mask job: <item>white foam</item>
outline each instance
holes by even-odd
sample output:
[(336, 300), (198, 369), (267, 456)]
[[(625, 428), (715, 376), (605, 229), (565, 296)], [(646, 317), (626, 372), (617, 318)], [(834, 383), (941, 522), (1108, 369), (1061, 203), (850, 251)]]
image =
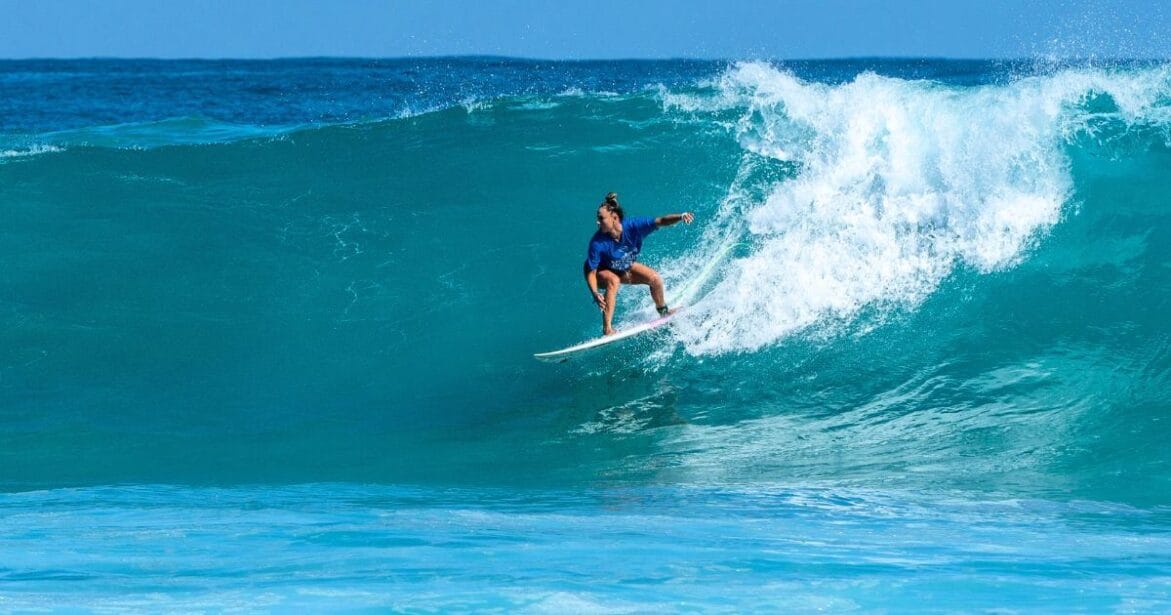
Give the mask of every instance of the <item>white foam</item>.
[(554, 109), (560, 107), (560, 103), (541, 100), (533, 100), (535, 101), (524, 102), (516, 105), (515, 109), (529, 111), (541, 111)]
[[(1107, 94), (1118, 108), (1112, 112), (1129, 124), (1159, 122), (1166, 117), (1171, 80), (1165, 67), (1129, 73), (1085, 70), (1019, 79), (1008, 84), (964, 88), (864, 74), (842, 85), (810, 84), (765, 63), (743, 63), (730, 68), (711, 95), (662, 95), (665, 106), (686, 112), (741, 111), (734, 133), (743, 148), (756, 155), (798, 164), (797, 175), (755, 191), (767, 195), (748, 205), (721, 208), (713, 225), (723, 228), (743, 228), (754, 253), (729, 265), (719, 286), (674, 329), (689, 352), (699, 354), (752, 350), (776, 343), (795, 332), (815, 326), (828, 331), (842, 323), (855, 322), (864, 309), (886, 314), (890, 308), (912, 307), (926, 299), (957, 266), (988, 273), (1014, 265), (1026, 255), (1028, 247), (1059, 221), (1074, 188), (1064, 148), (1068, 140), (1087, 131), (1094, 114), (1081, 105), (1091, 96)], [(745, 192), (734, 184), (729, 194)]]
[(24, 149), (18, 149), (0, 150), (0, 159), (11, 158), (19, 158), (44, 154), (48, 153), (63, 152), (63, 148), (51, 145), (34, 145)]
[(463, 107), (468, 114), (474, 113), (478, 111), (482, 111), (490, 108), (492, 104), (492, 100), (481, 99), (474, 96), (467, 96), (460, 100), (459, 104)]
[(585, 97), (586, 93), (581, 89), (577, 87), (571, 87), (564, 90), (557, 94), (558, 97), (565, 97), (578, 98)]

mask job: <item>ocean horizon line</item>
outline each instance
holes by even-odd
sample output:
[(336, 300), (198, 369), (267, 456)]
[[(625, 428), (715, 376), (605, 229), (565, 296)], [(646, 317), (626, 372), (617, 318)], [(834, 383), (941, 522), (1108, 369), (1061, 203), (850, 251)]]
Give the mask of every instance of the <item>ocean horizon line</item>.
[(812, 57), (784, 57), (749, 55), (734, 57), (694, 57), (682, 56), (660, 57), (572, 58), (553, 58), (484, 54), (442, 54), (434, 55), (376, 56), (324, 55), (249, 57), (176, 56), (172, 57), (133, 56), (33, 56), (0, 58), (0, 62), (79, 61), (200, 62), (278, 62), (301, 61), (399, 61), (466, 60), (573, 63), (658, 62), (739, 62), (743, 61), (790, 62), (844, 62), (877, 61), (903, 62), (910, 61), (948, 62), (1077, 62), (1096, 61), (1119, 62), (1166, 62), (1169, 57), (1096, 56), (1098, 55), (1054, 57), (1042, 55), (1026, 56), (989, 56), (985, 57), (924, 55), (855, 55)]

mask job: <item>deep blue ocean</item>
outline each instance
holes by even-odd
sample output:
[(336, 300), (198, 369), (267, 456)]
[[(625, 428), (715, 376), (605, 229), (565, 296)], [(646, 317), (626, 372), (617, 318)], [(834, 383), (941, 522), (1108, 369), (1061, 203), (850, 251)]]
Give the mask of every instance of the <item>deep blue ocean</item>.
[[(1171, 64), (1156, 62), (1021, 62), (924, 60), (563, 62), (457, 58), (409, 60), (152, 61), (118, 60), (0, 61), (0, 610), (183, 611), (341, 609), (385, 611), (702, 612), (1171, 612)], [(563, 364), (538, 363), (532, 356), (598, 335), (601, 321), (580, 274), (598, 202), (615, 190), (630, 216), (695, 211), (697, 221), (651, 234), (639, 259), (661, 272), (671, 295), (717, 257), (715, 272), (671, 327)], [(619, 328), (654, 315), (645, 288), (619, 293)]]

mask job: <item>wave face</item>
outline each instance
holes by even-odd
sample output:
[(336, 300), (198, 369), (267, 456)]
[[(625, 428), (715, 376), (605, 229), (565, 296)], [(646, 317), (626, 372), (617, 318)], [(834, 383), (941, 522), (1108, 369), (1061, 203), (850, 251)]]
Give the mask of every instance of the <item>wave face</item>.
[[(9, 397), (4, 483), (14, 486), (137, 481), (398, 480), (490, 481), (707, 480), (726, 476), (866, 481), (928, 461), (930, 481), (1095, 486), (1109, 491), (1154, 488), (1167, 369), (1164, 191), (1171, 82), (1167, 66), (1067, 67), (1029, 73), (1011, 66), (937, 63), (926, 80), (924, 63), (801, 65), (666, 63), (533, 64), (471, 60), (382, 66), (258, 64), (262, 69), (162, 63), (121, 68), (149, 83), (213, 81), (236, 98), (190, 100), (173, 119), (138, 115), (186, 92), (161, 89), (109, 125), (66, 128), (84, 118), (64, 118), (25, 138), (40, 149), (11, 154), (0, 163), (0, 195), (7, 208), (4, 389)], [(616, 188), (636, 215), (693, 209), (701, 222), (656, 233), (645, 255), (675, 289), (726, 243), (740, 244), (672, 334), (562, 367), (537, 366), (528, 355), (594, 334), (598, 324), (577, 272), (599, 193)], [(252, 117), (243, 116), (266, 80), (340, 82), (362, 70), (424, 74), (441, 85), (394, 104), (437, 109), (421, 115), (321, 124), (318, 100), (296, 117), (282, 89)], [(77, 67), (16, 64), (4, 83), (50, 83)], [(518, 445), (532, 455), (488, 478), (470, 468)], [(622, 295), (621, 318), (638, 320), (649, 300), (635, 289)], [(493, 75), (509, 87), (464, 85), (468, 73)], [(435, 104), (433, 89), (453, 102), (476, 88), (477, 104)], [(1102, 450), (1135, 450), (1113, 462)], [(832, 448), (839, 465), (821, 462)]]
[[(922, 586), (904, 582), (941, 558), (973, 571), (988, 562), (983, 540), (1009, 549), (965, 604), (992, 607), (1065, 604), (1084, 558), (1141, 558), (1135, 568), (1115, 567), (1104, 607), (1168, 604), (1166, 594), (1143, 578), (1167, 571), (1157, 552), (1170, 498), (1171, 402), (1171, 215), (1171, 67), (1158, 63), (1045, 65), (937, 61), (549, 63), (482, 58), (420, 61), (142, 62), (0, 62), (0, 262), (0, 482), (12, 548), (29, 550), (45, 518), (20, 515), (58, 506), (80, 528), (113, 506), (109, 536), (182, 528), (149, 511), (186, 511), (245, 536), (259, 524), (301, 545), (294, 530), (261, 514), (229, 519), (209, 501), (297, 509), (317, 524), (354, 523), (355, 535), (330, 535), (327, 560), (377, 533), (376, 510), (418, 506), (428, 517), (477, 534), (516, 521), (510, 540), (537, 540), (526, 529), (573, 519), (581, 535), (627, 535), (630, 551), (670, 555), (662, 537), (629, 533), (647, 514), (669, 522), (695, 570), (750, 570), (754, 588), (831, 553), (843, 513), (854, 538), (886, 536), (871, 567), (856, 549), (823, 577), (858, 581), (801, 602), (742, 602), (743, 606), (911, 608), (954, 584), (944, 571)], [(612, 189), (635, 216), (694, 210), (698, 219), (651, 235), (641, 257), (679, 290), (717, 254), (729, 254), (671, 330), (561, 365), (540, 364), (530, 356), (596, 335), (601, 324), (579, 275), (598, 200)], [(652, 593), (569, 594), (538, 562), (524, 561), (535, 594), (500, 595), (475, 566), (457, 566), (477, 606), (635, 609)], [(706, 559), (708, 535), (738, 536), (766, 552), (799, 521), (810, 554), (738, 564)], [(24, 591), (16, 604), (38, 609), (63, 570), (109, 571), (47, 555), (33, 563), (0, 562)], [(467, 560), (450, 535), (410, 526), (385, 553), (427, 544), (450, 563)], [(926, 553), (890, 527), (890, 515), (927, 526), (954, 551)], [(1114, 547), (1056, 554), (1027, 546), (1057, 526), (1070, 545), (1115, 535)], [(652, 303), (641, 288), (619, 294), (619, 325), (649, 317)], [(231, 567), (204, 588), (208, 604), (228, 605), (240, 591)], [(95, 587), (75, 601), (125, 607), (151, 603), (146, 584), (123, 603)], [(568, 550), (586, 568), (606, 569), (605, 548), (587, 541)], [(353, 587), (338, 578), (317, 588), (362, 601), (386, 587)], [(1054, 588), (1054, 595), (993, 598), (1009, 582)], [(980, 538), (979, 510), (1012, 522)], [(439, 590), (399, 579), (402, 597)], [(235, 558), (193, 535), (188, 548)], [(634, 580), (670, 575), (647, 560)], [(893, 589), (889, 603), (866, 600), (873, 586)], [(103, 552), (101, 532), (78, 549)], [(717, 599), (680, 590), (679, 601)], [(281, 548), (258, 537), (257, 554)], [(726, 513), (716, 528), (695, 521)], [(314, 505), (337, 502), (336, 518)]]

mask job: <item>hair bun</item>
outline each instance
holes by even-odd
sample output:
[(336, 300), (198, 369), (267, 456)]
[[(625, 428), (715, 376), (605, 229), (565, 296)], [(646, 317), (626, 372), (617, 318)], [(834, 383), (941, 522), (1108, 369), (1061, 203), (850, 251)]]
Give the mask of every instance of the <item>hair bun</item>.
[(606, 203), (614, 204), (618, 204), (617, 198), (618, 194), (615, 192), (609, 192), (604, 199)]

